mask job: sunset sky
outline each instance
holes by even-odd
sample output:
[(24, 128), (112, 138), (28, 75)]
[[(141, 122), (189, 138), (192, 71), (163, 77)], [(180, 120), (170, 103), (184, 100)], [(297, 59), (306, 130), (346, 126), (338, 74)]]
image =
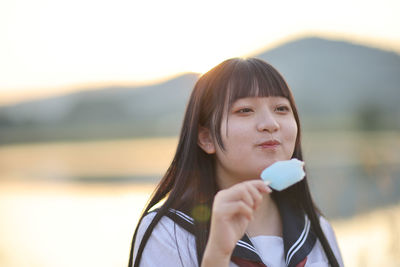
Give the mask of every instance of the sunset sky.
[(156, 82), (183, 72), (203, 72), (225, 59), (237, 56), (245, 56), (299, 37), (314, 36), (345, 40), (394, 51), (400, 54), (400, 0), (383, 0), (379, 1), (357, 0), (320, 1), (316, 0), (290, 1), (286, 0), (274, 1), (207, 1), (187, 1), (78, 0), (1, 0), (0, 8), (0, 104), (14, 103), (26, 99), (62, 93), (74, 90), (114, 84), (127, 85)]

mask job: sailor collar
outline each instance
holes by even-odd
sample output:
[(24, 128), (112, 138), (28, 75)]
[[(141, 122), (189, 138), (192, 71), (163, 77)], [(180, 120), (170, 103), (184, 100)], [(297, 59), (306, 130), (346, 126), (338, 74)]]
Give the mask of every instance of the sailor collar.
[[(316, 236), (311, 227), (311, 222), (305, 213), (296, 210), (286, 201), (278, 201), (277, 204), (282, 219), (283, 229), (283, 236), (285, 263), (287, 267), (305, 266), (304, 265), (307, 255), (310, 253), (314, 246), (316, 241)], [(256, 249), (247, 235), (244, 235), (237, 243), (232, 254), (232, 261), (237, 263), (241, 266), (265, 266), (261, 259), (261, 258)], [(187, 231), (193, 234), (195, 221), (192, 217), (180, 211), (172, 209), (169, 209), (166, 215)], [(243, 264), (244, 261), (248, 264)]]

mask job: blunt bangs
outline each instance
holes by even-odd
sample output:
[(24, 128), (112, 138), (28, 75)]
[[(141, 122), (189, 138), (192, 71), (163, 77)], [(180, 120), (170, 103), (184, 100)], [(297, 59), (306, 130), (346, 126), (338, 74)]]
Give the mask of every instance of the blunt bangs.
[(229, 110), (234, 102), (239, 99), (249, 97), (266, 97), (275, 96), (284, 97), (290, 100), (291, 96), (290, 90), (286, 82), (277, 70), (267, 63), (257, 59), (252, 58), (250, 59), (236, 59), (238, 60), (233, 69), (229, 80), (226, 87), (227, 104), (226, 108)]

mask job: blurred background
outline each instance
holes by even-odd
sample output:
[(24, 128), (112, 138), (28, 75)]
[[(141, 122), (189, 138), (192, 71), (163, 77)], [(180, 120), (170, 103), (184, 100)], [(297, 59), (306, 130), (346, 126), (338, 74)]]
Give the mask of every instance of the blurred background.
[(0, 7), (0, 266), (127, 266), (131, 239), (139, 216), (154, 187), (168, 167), (175, 151), (183, 114), (189, 94), (199, 75), (227, 58), (254, 56), (268, 61), (283, 74), (293, 91), (301, 117), (303, 130), (303, 147), (310, 186), (316, 202), (334, 227), (346, 266), (400, 266), (400, 16), (400, 4), (397, 0), (369, 1), (362, 0), (328, 2), (315, 0), (297, 1), (182, 1), (2, 0)]

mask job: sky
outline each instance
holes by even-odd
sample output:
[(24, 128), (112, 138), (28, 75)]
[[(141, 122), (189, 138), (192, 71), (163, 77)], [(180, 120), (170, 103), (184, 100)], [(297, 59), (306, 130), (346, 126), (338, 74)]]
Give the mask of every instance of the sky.
[(393, 51), (400, 53), (400, 0), (344, 0), (328, 1), (312, 0), (248, 1), (224, 0), (181, 1), (173, 0), (164, 1), (108, 0), (0, 0), (0, 105), (15, 103), (24, 100), (109, 85), (140, 85), (158, 82), (185, 72), (204, 72), (229, 57), (247, 56), (295, 39), (308, 36), (318, 36), (331, 39), (339, 39)]

